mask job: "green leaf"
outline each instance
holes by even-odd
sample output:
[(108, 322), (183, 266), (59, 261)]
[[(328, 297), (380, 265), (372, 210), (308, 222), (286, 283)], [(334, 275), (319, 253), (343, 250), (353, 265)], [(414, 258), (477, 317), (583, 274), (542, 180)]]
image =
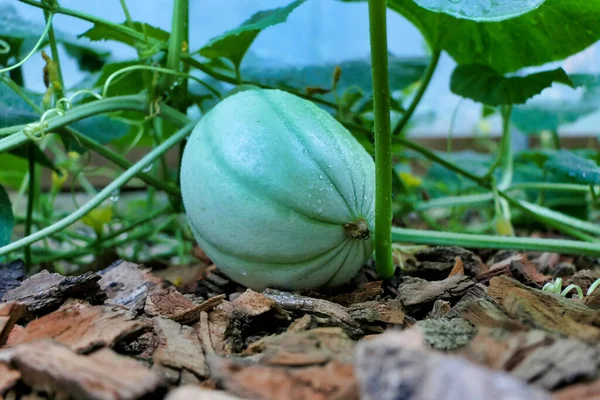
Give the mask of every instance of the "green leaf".
[[(137, 40), (125, 34), (102, 25), (95, 24), (92, 28), (77, 36), (78, 38), (85, 37), (93, 41), (101, 41), (110, 40), (120, 42), (133, 47), (139, 42)], [(150, 38), (152, 38), (162, 42), (167, 42), (170, 36), (169, 32), (145, 23), (137, 22), (132, 22), (132, 29)], [(121, 26), (129, 27), (129, 25), (124, 21)]]
[(18, 190), (24, 178), (28, 171), (28, 163), (26, 159), (8, 153), (0, 154), (0, 184)]
[[(11, 52), (7, 55), (21, 58), (31, 50), (39, 39), (44, 30), (44, 25), (29, 21), (21, 17), (13, 6), (9, 5), (0, 6), (0, 39), (6, 40), (11, 46)], [(109, 55), (109, 52), (91, 47), (89, 43), (79, 40), (75, 36), (63, 32), (55, 28), (55, 35), (57, 42), (65, 46), (66, 50), (77, 59), (80, 67), (85, 70), (94, 70), (101, 66)], [(0, 56), (0, 62), (6, 63), (6, 57)]]
[[(354, 98), (350, 101), (355, 103), (358, 89), (363, 93), (361, 97), (370, 99), (372, 92), (372, 81), (370, 61), (367, 57), (363, 59), (350, 60), (335, 64), (326, 64), (303, 66), (293, 66), (281, 65), (269, 66), (270, 61), (257, 62), (255, 66), (242, 69), (242, 75), (246, 78), (261, 84), (291, 89), (295, 91), (304, 92), (307, 87), (321, 87), (327, 89), (331, 87), (335, 67), (340, 66), (341, 74), (337, 87), (339, 95), (347, 92)], [(400, 91), (420, 80), (429, 63), (429, 57), (398, 57), (389, 55), (390, 89), (394, 91)], [(332, 92), (321, 97), (334, 101), (335, 96)]]
[[(459, 64), (475, 64), (488, 65), (500, 73), (512, 72), (527, 66), (541, 65), (551, 61), (561, 60), (582, 50), (594, 43), (600, 38), (600, 2), (576, 0), (546, 0), (538, 7), (517, 17), (497, 22), (480, 22), (432, 11), (420, 6), (412, 0), (388, 0), (388, 6), (405, 17), (419, 29), (432, 49), (445, 50)], [(509, 0), (489, 2), (495, 6), (487, 11), (490, 15), (498, 14), (497, 7), (503, 7)], [(481, 10), (478, 16), (471, 12), (471, 19), (486, 17)], [(452, 0), (442, 0), (447, 3)]]
[(296, 8), (302, 4), (306, 0), (295, 0), (287, 6), (270, 10), (263, 11), (256, 13), (249, 19), (237, 28), (228, 31), (212, 39), (203, 47), (199, 50), (199, 54), (207, 58), (212, 59), (223, 57), (232, 61), (234, 65), (239, 66), (245, 54), (256, 37), (262, 30), (269, 27), (286, 21), (288, 17)]
[(567, 101), (561, 100), (551, 101), (547, 101), (537, 104), (530, 104), (523, 106), (514, 107), (511, 116), (511, 122), (525, 134), (537, 133), (546, 130), (557, 132), (561, 125), (573, 123), (581, 118), (594, 113), (600, 108), (600, 80), (598, 75), (588, 74), (572, 74), (568, 76), (575, 86), (584, 88), (583, 96), (578, 101)]
[(600, 184), (600, 167), (593, 161), (579, 156), (569, 151), (561, 150), (554, 156), (545, 163), (545, 168), (557, 175), (565, 178), (566, 182), (573, 183), (595, 185)]
[(485, 104), (494, 106), (525, 103), (528, 99), (538, 94), (544, 89), (550, 87), (555, 81), (573, 87), (573, 84), (564, 70), (560, 68), (553, 70), (540, 72), (521, 77), (517, 76), (506, 77), (487, 66), (481, 65), (460, 65), (455, 68), (451, 78), (451, 89), (453, 93), (476, 101)]
[(488, 0), (413, 0), (422, 7), (434, 12), (448, 14), (458, 18), (464, 18), (477, 21), (499, 21), (516, 17), (533, 10), (540, 6), (546, 0), (506, 0), (491, 2)]
[(4, 188), (0, 184), (0, 247), (4, 246), (10, 243), (11, 236), (14, 225), (14, 220), (12, 210), (12, 206), (9, 198), (7, 193)]

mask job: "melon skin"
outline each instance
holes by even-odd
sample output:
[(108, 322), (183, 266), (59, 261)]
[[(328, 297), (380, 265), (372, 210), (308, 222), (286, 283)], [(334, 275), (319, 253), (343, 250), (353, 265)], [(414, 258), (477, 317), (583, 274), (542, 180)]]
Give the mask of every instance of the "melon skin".
[(181, 187), (184, 206), (190, 226), (199, 245), (222, 272), (238, 283), (259, 291), (267, 287), (293, 290), (340, 285), (351, 279), (373, 252), (372, 239), (354, 238), (347, 233), (346, 224), (364, 220), (372, 233), (374, 226), (375, 170), (373, 159), (348, 131), (330, 115), (310, 102), (283, 91), (258, 89), (239, 92), (223, 100), (203, 117), (193, 131), (184, 150), (181, 167)]

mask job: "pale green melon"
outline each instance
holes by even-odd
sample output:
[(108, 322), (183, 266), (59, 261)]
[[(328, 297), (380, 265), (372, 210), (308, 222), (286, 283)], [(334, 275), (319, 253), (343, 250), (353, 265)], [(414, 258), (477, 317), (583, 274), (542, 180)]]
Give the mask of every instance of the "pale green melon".
[(347, 130), (331, 116), (309, 101), (279, 90), (246, 90), (226, 98), (202, 118), (191, 135), (184, 151), (181, 169), (181, 186), (184, 205), (190, 225), (200, 246), (218, 267), (232, 279), (246, 286), (259, 290), (265, 288), (299, 289), (343, 284), (351, 279), (372, 253), (372, 240), (368, 236), (374, 227), (374, 164), (372, 158)]

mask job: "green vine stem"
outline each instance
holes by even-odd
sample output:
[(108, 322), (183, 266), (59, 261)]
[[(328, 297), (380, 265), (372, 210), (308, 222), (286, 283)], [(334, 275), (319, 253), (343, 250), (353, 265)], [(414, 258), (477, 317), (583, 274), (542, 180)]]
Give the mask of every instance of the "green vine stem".
[(76, 222), (102, 203), (140, 172), (147, 166), (190, 134), (196, 123), (190, 122), (150, 152), (134, 165), (122, 174), (86, 203), (77, 210), (66, 217), (45, 228), (5, 246), (0, 248), (0, 256), (5, 255), (11, 252), (30, 245), (54, 233), (64, 229)]
[(60, 87), (59, 89), (53, 86), (54, 92), (54, 96), (56, 103), (60, 99), (64, 97), (64, 83), (58, 50), (57, 43), (55, 35), (51, 18), (52, 18), (52, 14), (48, 11), (44, 11), (44, 15), (46, 20), (46, 23), (50, 25), (48, 33), (48, 37), (51, 49), (52, 59), (54, 62), (56, 67), (56, 71)]
[(421, 100), (430, 83), (439, 61), (441, 54), (441, 50), (434, 50), (429, 64), (425, 72), (420, 85), (408, 108), (399, 122), (393, 129), (393, 134), (395, 135), (402, 134), (404, 137), (404, 128), (405, 128)]
[(388, 71), (388, 60), (386, 14), (386, 0), (369, 0), (369, 18), (373, 90), (373, 110), (374, 114), (376, 181), (375, 210), (375, 252), (377, 273), (382, 278), (390, 278), (394, 273), (394, 267), (392, 259), (392, 249), (390, 239), (392, 215), (392, 172), (391, 149), (390, 97)]
[(421, 244), (444, 246), (458, 246), (470, 248), (508, 249), (524, 251), (556, 252), (570, 254), (586, 255), (596, 257), (600, 257), (600, 244), (571, 240), (549, 239), (526, 238), (522, 237), (505, 237), (490, 235), (482, 235), (432, 231), (398, 228), (393, 227), (391, 237), (394, 242)]
[[(188, 27), (188, 23), (187, 19), (188, 13), (188, 0), (174, 0), (172, 14), (171, 35), (169, 40), (169, 44), (166, 67), (175, 72), (180, 72), (180, 65), (182, 46)], [(167, 90), (175, 81), (175, 77), (171, 75), (167, 75), (164, 79), (163, 84), (163, 90)]]

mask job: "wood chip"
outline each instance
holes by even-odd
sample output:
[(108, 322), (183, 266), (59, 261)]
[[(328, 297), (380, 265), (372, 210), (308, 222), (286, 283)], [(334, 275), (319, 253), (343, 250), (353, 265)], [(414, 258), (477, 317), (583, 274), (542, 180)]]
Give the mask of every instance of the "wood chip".
[(149, 270), (131, 262), (122, 261), (114, 264), (99, 273), (101, 279), (99, 282), (100, 286), (109, 298), (109, 302), (124, 306), (132, 311), (140, 311), (144, 306), (149, 289), (155, 285), (162, 282), (162, 280), (152, 275)]
[(109, 349), (102, 349), (88, 356), (79, 355), (71, 351), (66, 347), (49, 340), (44, 340), (19, 345), (11, 349), (0, 351), (0, 359), (8, 360), (21, 373), (23, 382), (35, 389), (83, 400), (117, 400), (136, 399), (153, 394), (159, 396), (164, 390), (164, 381), (157, 375), (153, 373), (131, 358), (121, 356)]
[(194, 302), (180, 292), (173, 285), (156, 285), (149, 289), (145, 304), (144, 311), (149, 317), (162, 317), (171, 319), (182, 324), (192, 324), (198, 320), (202, 311), (208, 311), (218, 305), (224, 299), (224, 295), (214, 297), (199, 304)]
[(356, 303), (360, 303), (368, 301), (373, 299), (378, 296), (385, 294), (382, 286), (383, 282), (381, 281), (373, 281), (371, 282), (367, 282), (362, 286), (358, 288), (352, 293), (345, 293), (341, 294), (328, 298), (328, 300), (339, 304), (347, 307)]
[(279, 307), (289, 311), (297, 311), (314, 314), (318, 316), (325, 316), (339, 323), (343, 326), (347, 326), (351, 328), (359, 328), (359, 324), (355, 321), (349, 313), (347, 308), (327, 300), (313, 298), (292, 293), (284, 292), (273, 289), (267, 289), (262, 293), (276, 302)]
[(585, 294), (596, 279), (600, 278), (600, 273), (596, 271), (588, 270), (580, 270), (575, 273), (565, 284), (574, 284), (580, 287)]
[(9, 335), (17, 321), (21, 318), (25, 310), (25, 306), (20, 303), (12, 301), (13, 302), (0, 303), (0, 347), (4, 345), (8, 339)]
[(0, 399), (4, 393), (10, 389), (17, 383), (21, 376), (20, 372), (16, 370), (10, 368), (5, 364), (0, 362)]
[(208, 372), (203, 350), (198, 334), (194, 328), (180, 324), (167, 318), (154, 317), (155, 331), (158, 336), (159, 343), (153, 357), (155, 363), (167, 367), (180, 371), (186, 370), (194, 374), (199, 378), (203, 378), (207, 376)]
[(73, 351), (80, 353), (87, 353), (100, 347), (113, 346), (121, 340), (132, 339), (151, 328), (151, 324), (135, 318), (135, 315), (130, 311), (122, 307), (114, 306), (92, 306), (79, 302), (72, 302), (64, 305), (60, 309), (29, 323), (25, 328), (25, 333), (18, 339), (21, 343), (34, 341), (40, 339), (49, 338), (65, 345)]
[(196, 386), (182, 386), (170, 392), (164, 400), (245, 400), (239, 397), (231, 395), (224, 391), (218, 390), (206, 389)]
[(452, 309), (451, 304), (450, 302), (443, 300), (436, 300), (433, 305), (432, 309), (427, 316), (427, 319), (438, 319), (443, 317), (448, 314), (451, 310)]
[(357, 348), (356, 376), (361, 390), (361, 400), (388, 400), (403, 399), (420, 400), (439, 399), (452, 400), (475, 399), (498, 400), (502, 399), (521, 400), (550, 400), (548, 394), (504, 373), (494, 372), (463, 359), (444, 355), (425, 349), (423, 345), (423, 335), (420, 329), (412, 328), (402, 332), (388, 332), (374, 339), (360, 341)]
[(495, 277), (490, 282), (488, 294), (495, 299), (511, 317), (528, 323), (534, 327), (540, 328), (548, 331), (561, 333), (565, 335), (584, 340), (600, 340), (600, 329), (595, 326), (600, 325), (600, 311), (596, 311), (573, 301), (560, 296), (527, 287), (513, 279), (506, 277)]
[(235, 299), (232, 303), (234, 310), (251, 317), (254, 317), (274, 311), (280, 314), (283, 312), (274, 300), (262, 294), (249, 289), (247, 289), (244, 293)]
[(484, 266), (480, 258), (470, 251), (459, 247), (430, 247), (413, 254), (417, 264), (415, 269), (411, 271), (411, 275), (430, 280), (438, 280), (447, 278), (449, 274), (456, 264), (456, 259), (458, 256), (463, 264), (464, 274), (471, 276), (475, 276), (480, 269)]
[(523, 331), (528, 329), (524, 324), (519, 321), (509, 317), (496, 303), (483, 299), (477, 300), (462, 304), (458, 310), (461, 317), (477, 327), (500, 328), (506, 329), (512, 331)]
[(19, 286), (25, 277), (25, 267), (23, 261), (20, 260), (7, 263), (0, 263), (0, 299), (2, 299), (5, 293)]
[(358, 400), (353, 364), (346, 364), (333, 361), (323, 366), (317, 366), (289, 369), (285, 368), (238, 364), (232, 361), (220, 358), (211, 359), (211, 370), (216, 371), (216, 376), (229, 392), (246, 398), (270, 400), (289, 399), (302, 399), (319, 400), (340, 399), (343, 395), (343, 400)]
[(78, 276), (73, 276), (65, 277), (55, 273), (50, 273), (45, 269), (22, 282), (20, 286), (5, 293), (2, 301), (7, 301), (14, 300), (24, 304), (26, 309), (24, 317), (31, 320), (38, 316), (43, 315), (56, 309), (69, 298), (88, 299), (93, 302), (98, 302), (104, 299), (104, 294), (100, 289), (98, 282), (101, 277), (91, 272)]
[(476, 334), (476, 328), (472, 326), (469, 322), (460, 318), (449, 319), (451, 320), (439, 319), (428, 319), (422, 320), (417, 323), (423, 333), (424, 341), (433, 349), (444, 351), (456, 350), (466, 345)]
[(590, 295), (586, 295), (583, 300), (583, 304), (590, 308), (594, 310), (600, 310), (600, 288), (596, 288)]
[(318, 328), (307, 331), (295, 332), (285, 332), (279, 335), (269, 336), (251, 344), (243, 354), (248, 355), (261, 354), (258, 358), (261, 363), (271, 365), (302, 366), (320, 364), (333, 360), (348, 363), (353, 361), (355, 342), (348, 337), (341, 328)]
[(464, 265), (461, 258), (458, 256), (455, 257), (455, 262), (454, 266), (451, 271), (450, 270), (449, 276), (460, 275), (465, 275)]
[(600, 398), (600, 380), (597, 380), (591, 383), (584, 383), (570, 386), (566, 388), (556, 391), (553, 395), (552, 400), (595, 400)]
[(289, 332), (296, 332), (305, 331), (315, 327), (315, 322), (311, 314), (306, 314), (301, 317), (293, 321), (289, 326), (287, 330)]
[(358, 303), (350, 306), (348, 310), (350, 314), (357, 322), (365, 324), (377, 322), (394, 325), (403, 325), (407, 322), (402, 301), (390, 299), (383, 301), (370, 301), (362, 303)]
[(224, 356), (232, 354), (234, 346), (236, 347), (235, 341), (241, 341), (241, 338), (235, 335), (230, 329), (230, 325), (232, 320), (233, 306), (230, 302), (224, 301), (208, 313), (209, 328), (211, 343), (214, 350), (217, 355)]
[(428, 281), (420, 278), (406, 277), (398, 288), (400, 294), (399, 298), (407, 309), (412, 311), (430, 306), (437, 300), (451, 300), (462, 297), (474, 284), (471, 278), (460, 275), (456, 275), (440, 281)]

